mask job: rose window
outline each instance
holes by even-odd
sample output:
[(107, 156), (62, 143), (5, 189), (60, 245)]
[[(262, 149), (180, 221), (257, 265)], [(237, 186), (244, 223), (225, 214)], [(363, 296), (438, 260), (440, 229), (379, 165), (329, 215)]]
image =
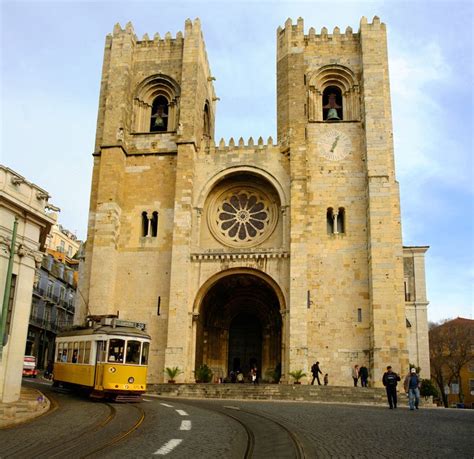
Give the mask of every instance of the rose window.
[(269, 197), (259, 190), (248, 187), (237, 187), (225, 191), (215, 198), (210, 215), (211, 218), (209, 222), (213, 233), (218, 239), (227, 244), (236, 246), (249, 245), (255, 245), (268, 237), (274, 229), (276, 222), (276, 218), (275, 205)]
[(232, 196), (222, 204), (222, 210), (218, 216), (220, 229), (231, 239), (237, 238), (240, 241), (246, 241), (253, 238), (263, 231), (268, 222), (269, 213), (265, 209), (265, 204), (257, 196), (244, 193)]

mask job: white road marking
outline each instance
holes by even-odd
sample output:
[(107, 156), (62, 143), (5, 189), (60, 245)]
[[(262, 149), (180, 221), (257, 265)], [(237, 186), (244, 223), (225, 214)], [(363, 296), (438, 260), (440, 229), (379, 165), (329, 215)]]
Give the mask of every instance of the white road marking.
[(181, 410), (177, 409), (176, 411), (182, 416), (188, 416), (188, 414), (183, 410)]
[(152, 402), (152, 400), (145, 399), (141, 399), (145, 402)]
[(170, 408), (174, 406), (165, 403), (161, 403), (159, 404), (166, 407), (170, 407)]
[(240, 409), (239, 407), (231, 406), (224, 406), (224, 408), (229, 409), (236, 410), (240, 410)]
[(169, 453), (183, 441), (182, 439), (172, 439), (166, 443), (154, 453), (152, 454), (157, 455), (165, 455)]
[(183, 420), (181, 423), (180, 430), (191, 430), (192, 425), (190, 420)]

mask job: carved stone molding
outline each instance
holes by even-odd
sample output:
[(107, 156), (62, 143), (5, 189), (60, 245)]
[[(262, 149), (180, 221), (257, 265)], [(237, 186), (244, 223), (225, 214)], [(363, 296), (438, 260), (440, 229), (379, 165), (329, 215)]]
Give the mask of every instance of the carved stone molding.
[(284, 251), (280, 251), (270, 252), (239, 252), (235, 253), (221, 252), (213, 252), (195, 253), (191, 254), (191, 261), (206, 261), (229, 260), (233, 261), (236, 260), (255, 260), (268, 259), (289, 258), (289, 253)]

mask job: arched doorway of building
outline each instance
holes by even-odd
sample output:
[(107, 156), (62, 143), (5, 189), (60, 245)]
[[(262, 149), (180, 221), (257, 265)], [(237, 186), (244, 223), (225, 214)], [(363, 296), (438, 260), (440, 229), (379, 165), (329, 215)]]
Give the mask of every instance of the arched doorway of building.
[(231, 371), (242, 371), (246, 377), (252, 367), (257, 367), (259, 378), (270, 379), (268, 374), (281, 367), (282, 325), (279, 299), (273, 287), (262, 277), (246, 272), (232, 273), (217, 280), (207, 291), (202, 299), (197, 318), (196, 341), (196, 369), (202, 364), (208, 365), (212, 370), (215, 378), (228, 378)]

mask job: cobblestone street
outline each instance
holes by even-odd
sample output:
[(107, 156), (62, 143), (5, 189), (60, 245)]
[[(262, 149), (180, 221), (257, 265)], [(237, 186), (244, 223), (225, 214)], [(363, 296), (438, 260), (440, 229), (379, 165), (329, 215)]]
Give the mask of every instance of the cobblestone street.
[[(225, 407), (233, 414), (238, 409), (268, 416), (282, 423), (297, 436), (304, 449), (305, 457), (330, 457), (385, 458), (403, 457), (436, 458), (472, 458), (474, 453), (474, 410), (424, 409), (412, 412), (403, 406), (396, 410), (380, 407), (321, 404), (317, 403), (265, 402), (154, 400), (146, 406), (154, 413), (155, 419), (153, 423), (145, 423), (143, 430), (128, 442), (109, 453), (106, 457), (134, 457), (134, 451), (142, 450), (142, 457), (148, 457), (172, 439), (182, 440), (175, 448), (163, 455), (175, 458), (200, 457), (204, 458), (227, 457), (244, 457), (246, 437), (243, 428), (231, 419), (216, 414), (215, 409)], [(185, 410), (192, 425), (191, 430), (185, 432), (178, 430), (182, 418), (175, 410)], [(279, 453), (256, 454), (252, 457), (296, 457), (291, 451), (283, 447)], [(279, 438), (270, 438), (269, 448), (278, 443)]]
[[(403, 397), (397, 410), (390, 410), (386, 407), (305, 402), (171, 399), (147, 395), (141, 404), (115, 404), (92, 402), (87, 398), (63, 391), (58, 392), (44, 385), (34, 384), (54, 401), (55, 409), (35, 420), (0, 432), (0, 457), (46, 457), (46, 451), (53, 451), (60, 457), (70, 457), (145, 458), (164, 456), (175, 458), (248, 458), (336, 457), (379, 458), (411, 457), (448, 458), (472, 458), (474, 453), (474, 410), (431, 408), (409, 411)], [(144, 418), (130, 429), (139, 410)]]

